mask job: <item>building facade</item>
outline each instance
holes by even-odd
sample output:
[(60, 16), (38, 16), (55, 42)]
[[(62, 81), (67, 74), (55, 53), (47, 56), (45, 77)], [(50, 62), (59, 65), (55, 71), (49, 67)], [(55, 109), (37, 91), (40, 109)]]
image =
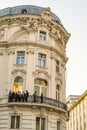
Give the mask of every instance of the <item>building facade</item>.
[(69, 120), (67, 122), (67, 130), (87, 130), (87, 89), (81, 96), (76, 103), (75, 103), (70, 107), (68, 111), (69, 111)]
[(68, 108), (69, 108), (75, 103), (78, 101), (81, 95), (69, 95), (66, 99), (66, 103)]
[[(67, 60), (66, 53), (66, 45), (70, 35), (63, 26), (59, 18), (54, 13), (50, 11), (50, 8), (44, 8), (36, 6), (30, 5), (21, 5), (23, 6), (18, 6), (10, 8), (7, 8), (0, 10), (0, 93), (0, 130), (11, 130), (15, 129), (28, 130), (66, 130), (66, 103), (65, 105), (66, 99), (66, 74), (65, 76), (66, 70), (66, 64)], [(21, 96), (27, 90), (29, 94), (27, 101), (22, 101)], [(37, 92), (37, 100), (38, 101), (34, 102), (34, 92)], [(14, 91), (14, 95), (20, 96), (20, 100), (12, 97)], [(41, 104), (41, 93), (43, 93), (43, 101)], [(11, 96), (11, 101), (7, 101), (9, 96)]]

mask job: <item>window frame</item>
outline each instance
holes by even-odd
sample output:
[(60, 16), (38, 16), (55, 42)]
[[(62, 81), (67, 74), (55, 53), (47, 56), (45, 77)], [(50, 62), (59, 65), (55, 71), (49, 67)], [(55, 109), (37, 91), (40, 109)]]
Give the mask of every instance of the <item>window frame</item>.
[[(56, 100), (59, 101), (60, 99), (60, 84), (57, 84), (56, 87)], [(58, 90), (57, 88), (58, 85)]]
[[(19, 65), (24, 65), (25, 63), (25, 51), (19, 51), (21, 50), (17, 51), (16, 60), (16, 64)], [(23, 56), (22, 54), (23, 52), (24, 54)], [(20, 54), (18, 54), (19, 52)], [(21, 57), (21, 55), (22, 55), (22, 56)]]
[[(48, 82), (44, 79), (36, 78), (34, 81), (34, 91), (37, 91), (38, 96), (42, 95), (41, 94), (42, 92), (44, 97), (45, 96), (47, 96), (48, 86)], [(40, 84), (40, 80), (41, 80), (43, 81), (41, 82), (46, 81), (46, 85)], [(35, 80), (38, 80), (39, 83), (36, 83)], [(43, 88), (45, 91), (43, 92)], [(37, 86), (37, 90), (36, 88)], [(44, 93), (45, 92), (45, 95)]]
[(56, 59), (56, 72), (60, 72), (60, 61)]
[(46, 54), (42, 53), (38, 53), (38, 66), (41, 67), (46, 67)]
[[(48, 120), (44, 117), (41, 117), (37, 116), (36, 119), (36, 130), (42, 130), (46, 130), (46, 120)], [(45, 129), (41, 128), (42, 124), (42, 119), (44, 119), (44, 124), (45, 124), (44, 128)], [(37, 118), (39, 118), (39, 129), (37, 127)]]
[(57, 130), (61, 130), (60, 129), (61, 122), (59, 121), (57, 121)]
[[(18, 91), (22, 92), (23, 90), (23, 88), (24, 80), (22, 76), (16, 76), (14, 79), (13, 87), (13, 91)], [(18, 78), (19, 78), (19, 79), (18, 80)]]
[(42, 30), (40, 30), (39, 33), (39, 40), (46, 41), (47, 39), (47, 32)]
[[(12, 114), (10, 115), (10, 129), (13, 130), (13, 129), (20, 129), (21, 128), (21, 115), (20, 114), (15, 115), (15, 114)], [(14, 117), (13, 127), (12, 127), (12, 117)], [(17, 125), (18, 121), (17, 121), (17, 117), (19, 117), (19, 124)], [(17, 127), (18, 126), (18, 127)]]

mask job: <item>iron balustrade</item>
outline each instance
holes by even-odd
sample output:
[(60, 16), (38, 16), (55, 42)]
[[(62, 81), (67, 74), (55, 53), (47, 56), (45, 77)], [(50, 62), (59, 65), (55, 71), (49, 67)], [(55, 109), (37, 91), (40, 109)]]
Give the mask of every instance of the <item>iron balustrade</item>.
[[(56, 107), (61, 108), (65, 110), (67, 110), (67, 105), (66, 104), (62, 102), (51, 98), (45, 97), (43, 97), (43, 103), (49, 105), (55, 106)], [(28, 102), (34, 102), (33, 95), (29, 95)], [(39, 96), (35, 97), (37, 98), (36, 101), (37, 103), (41, 103), (41, 97)]]
[[(39, 96), (37, 96), (35, 102), (34, 100), (34, 96), (33, 95), (29, 95), (27, 102), (33, 103), (33, 102), (37, 103), (41, 103), (53, 106), (59, 108), (64, 109), (62, 110), (67, 110), (67, 105), (66, 104), (62, 102), (51, 98), (45, 97), (43, 97), (43, 102), (41, 102), (41, 97)], [(15, 102), (15, 100), (10, 101), (13, 102)], [(22, 101), (23, 100), (19, 101), (22, 102)], [(25, 100), (24, 102), (26, 102)]]

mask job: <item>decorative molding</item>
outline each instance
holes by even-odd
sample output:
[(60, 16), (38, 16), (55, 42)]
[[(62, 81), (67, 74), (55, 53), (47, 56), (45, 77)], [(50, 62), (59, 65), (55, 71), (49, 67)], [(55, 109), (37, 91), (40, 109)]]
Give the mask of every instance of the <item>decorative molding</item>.
[(46, 78), (44, 79), (48, 78), (48, 79), (52, 77), (48, 74), (49, 73), (43, 70), (37, 70), (31, 73), (33, 74), (35, 78)]
[(8, 50), (7, 53), (7, 55), (14, 54), (15, 54), (15, 50)]
[(20, 72), (24, 74), (26, 74), (26, 71), (23, 69), (15, 69), (12, 71), (12, 75), (13, 74)]
[(51, 19), (50, 12), (50, 8), (45, 8), (45, 9), (41, 15), (36, 17), (28, 16), (26, 16), (22, 15), (24, 16), (17, 15), (15, 16), (5, 17), (1, 19), (0, 20), (0, 25), (8, 25), (9, 28), (11, 25), (16, 26), (20, 26), (21, 31), (22, 30), (26, 30), (29, 34), (30, 31), (37, 31), (38, 29), (38, 27), (43, 26), (47, 27), (48, 28), (50, 32), (49, 34), (54, 38), (55, 38), (55, 40), (61, 39), (62, 44), (65, 44), (66, 46), (66, 43), (69, 38), (70, 34), (67, 33), (67, 32), (63, 26), (61, 28), (61, 25), (52, 20)]
[(33, 49), (28, 49), (29, 50), (25, 53), (27, 54), (34, 54), (35, 52), (35, 50)]

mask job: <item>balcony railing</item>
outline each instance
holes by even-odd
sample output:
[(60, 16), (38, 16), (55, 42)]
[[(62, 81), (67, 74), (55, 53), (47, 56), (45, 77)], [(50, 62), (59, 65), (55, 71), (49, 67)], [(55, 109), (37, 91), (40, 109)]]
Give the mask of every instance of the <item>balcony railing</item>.
[(46, 97), (43, 97), (43, 101), (41, 101), (41, 97), (39, 96), (37, 96), (35, 102), (34, 100), (34, 96), (33, 95), (29, 95), (29, 96), (27, 100), (28, 101), (21, 101), (23, 100), (17, 101), (14, 100), (14, 99), (11, 101), (7, 101), (10, 102), (24, 102), (37, 103), (41, 103), (53, 106), (64, 110), (67, 110), (67, 105), (64, 103), (60, 101), (57, 101), (57, 100)]

